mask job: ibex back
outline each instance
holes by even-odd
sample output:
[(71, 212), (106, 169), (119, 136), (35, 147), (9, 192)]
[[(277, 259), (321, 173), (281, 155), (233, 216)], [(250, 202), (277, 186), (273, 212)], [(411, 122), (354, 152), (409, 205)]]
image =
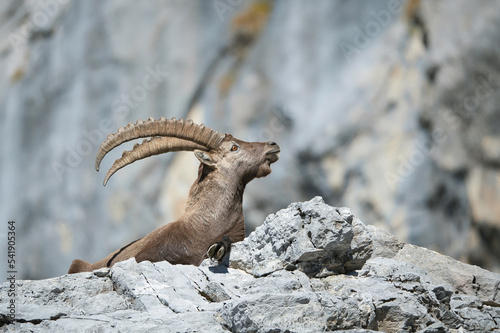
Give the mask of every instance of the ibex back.
[[(103, 267), (110, 267), (117, 262), (134, 257), (139, 262), (146, 260), (153, 262), (165, 260), (173, 264), (186, 264), (199, 265), (207, 255), (208, 248), (214, 249), (214, 244), (227, 245), (227, 240), (234, 242), (244, 240), (245, 228), (242, 206), (243, 194), (246, 184), (255, 178), (267, 176), (271, 171), (270, 165), (278, 160), (280, 148), (275, 142), (246, 142), (235, 138), (229, 134), (221, 134), (207, 127), (189, 121), (162, 118), (158, 120), (150, 119), (144, 122), (140, 120), (135, 124), (129, 124), (124, 128), (120, 128), (117, 133), (109, 135), (101, 145), (96, 157), (96, 170), (99, 170), (100, 162), (109, 151), (123, 143), (137, 138), (150, 137), (134, 147), (131, 151), (125, 151), (120, 159), (116, 160), (105, 176), (104, 185), (116, 171), (137, 160), (158, 154), (176, 151), (193, 151), (200, 162), (197, 179), (191, 187), (183, 216), (178, 220), (155, 230), (146, 236), (127, 245), (113, 252), (103, 259), (93, 264), (80, 260), (74, 260), (67, 273), (90, 271)], [(220, 259), (220, 250), (216, 258)], [(209, 251), (213, 256), (215, 251)]]

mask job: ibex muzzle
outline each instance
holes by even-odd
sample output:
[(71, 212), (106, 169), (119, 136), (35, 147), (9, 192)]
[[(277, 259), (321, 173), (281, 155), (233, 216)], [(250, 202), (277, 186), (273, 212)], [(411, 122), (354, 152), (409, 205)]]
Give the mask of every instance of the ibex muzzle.
[(188, 264), (199, 265), (207, 255), (207, 251), (218, 259), (225, 253), (221, 247), (228, 247), (228, 240), (235, 242), (243, 240), (245, 235), (245, 227), (242, 206), (243, 194), (246, 184), (255, 178), (264, 177), (271, 173), (270, 165), (279, 159), (280, 147), (274, 142), (246, 142), (235, 138), (229, 134), (223, 134), (201, 125), (189, 121), (162, 118), (158, 120), (150, 119), (144, 122), (140, 120), (135, 124), (130, 123), (116, 133), (109, 135), (101, 145), (96, 157), (96, 170), (99, 170), (100, 162), (109, 151), (127, 141), (147, 137), (141, 144), (136, 144), (131, 151), (125, 151), (120, 159), (116, 160), (105, 176), (104, 186), (115, 172), (132, 162), (154, 155), (177, 151), (193, 151), (200, 163), (197, 179), (191, 187), (184, 214), (180, 219), (164, 226), (110, 254), (105, 258), (93, 264), (78, 259), (73, 261), (68, 273), (88, 271), (103, 267), (111, 267), (114, 263), (134, 257), (138, 262), (146, 260), (153, 262), (166, 260), (173, 264)]

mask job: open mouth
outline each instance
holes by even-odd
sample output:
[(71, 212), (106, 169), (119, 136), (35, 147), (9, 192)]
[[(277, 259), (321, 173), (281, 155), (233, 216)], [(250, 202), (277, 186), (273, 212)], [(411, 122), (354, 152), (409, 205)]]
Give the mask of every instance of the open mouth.
[(275, 154), (281, 153), (279, 152), (281, 151), (279, 147), (278, 147), (276, 148), (275, 148), (267, 152), (266, 155)]
[(274, 163), (275, 162), (279, 159), (279, 155), (280, 151), (281, 151), (279, 147), (276, 147), (266, 153), (266, 158), (270, 163)]

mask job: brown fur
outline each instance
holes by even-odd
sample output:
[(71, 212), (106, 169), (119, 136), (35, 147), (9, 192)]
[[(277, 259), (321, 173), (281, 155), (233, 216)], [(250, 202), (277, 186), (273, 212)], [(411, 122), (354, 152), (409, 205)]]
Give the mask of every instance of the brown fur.
[[(247, 142), (236, 139), (227, 134), (223, 141), (218, 148), (209, 152), (195, 151), (195, 155), (201, 162), (197, 179), (191, 187), (184, 214), (180, 219), (157, 229), (146, 236), (115, 251), (103, 259), (93, 264), (78, 259), (74, 260), (69, 269), (68, 273), (91, 271), (103, 267), (110, 267), (117, 262), (134, 257), (138, 263), (146, 260), (153, 262), (166, 260), (173, 264), (186, 264), (199, 265), (203, 261), (210, 246), (220, 241), (225, 235), (235, 242), (243, 240), (245, 235), (245, 228), (242, 205), (243, 194), (246, 184), (255, 178), (267, 176), (271, 171), (270, 164), (278, 161), (279, 146), (272, 142)], [(235, 151), (230, 150), (234, 146), (239, 148)]]

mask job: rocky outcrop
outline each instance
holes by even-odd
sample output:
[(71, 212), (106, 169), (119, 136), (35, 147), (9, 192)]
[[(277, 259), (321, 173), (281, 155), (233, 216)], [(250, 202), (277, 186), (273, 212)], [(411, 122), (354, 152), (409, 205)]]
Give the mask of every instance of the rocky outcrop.
[(460, 262), (426, 249), (402, 243), (393, 236), (377, 228), (363, 224), (348, 208), (337, 208), (326, 205), (319, 196), (307, 202), (296, 203), (268, 217), (263, 225), (242, 242), (233, 244), (230, 267), (212, 265), (207, 260), (199, 267), (146, 262), (136, 263), (133, 259), (116, 264), (112, 268), (36, 281), (16, 281), (16, 315), (13, 320), (6, 309), (9, 303), (7, 291), (11, 287), (8, 283), (1, 286), (0, 314), (4, 331), (97, 332), (201, 332), (315, 332), (330, 331), (359, 332), (500, 332), (500, 275)]

